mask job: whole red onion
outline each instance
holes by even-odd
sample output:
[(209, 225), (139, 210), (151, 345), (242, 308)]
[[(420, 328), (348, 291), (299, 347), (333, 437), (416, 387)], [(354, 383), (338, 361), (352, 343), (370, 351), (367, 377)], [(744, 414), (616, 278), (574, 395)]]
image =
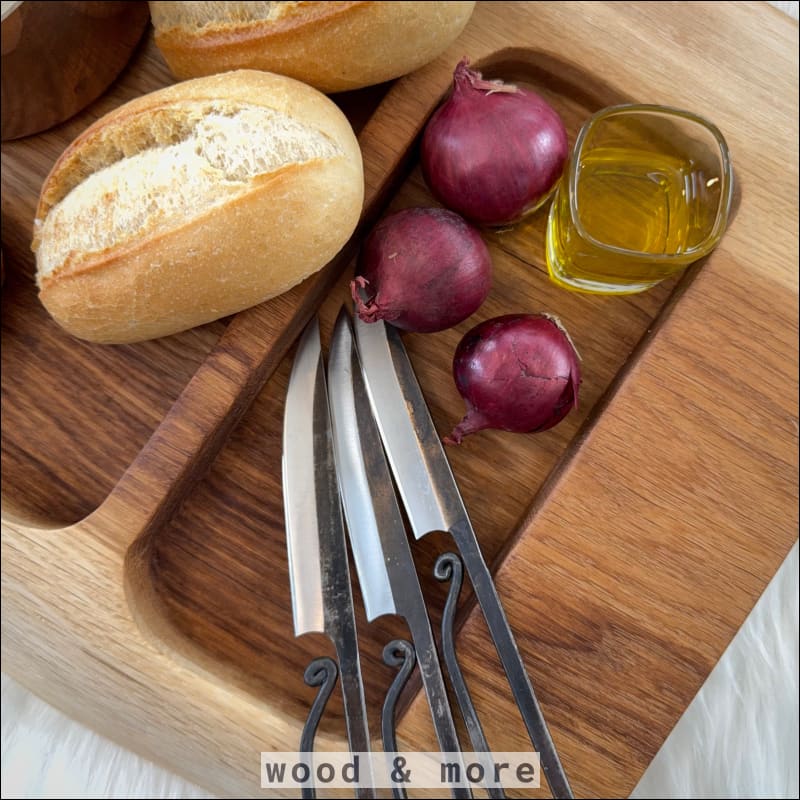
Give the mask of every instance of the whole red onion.
[(497, 317), (481, 323), (466, 334), (457, 347), (453, 364), (453, 373), (458, 390), (466, 402), (467, 413), (445, 442), (449, 444), (459, 444), (464, 436), (488, 428), (527, 433), (544, 431), (556, 425), (578, 404), (578, 394), (581, 378), (578, 352), (558, 319), (548, 315), (517, 314)]
[(455, 67), (453, 93), (434, 114), (426, 126), (421, 143), (421, 161), (424, 177), (431, 191), (442, 204), (477, 224), (496, 226), (511, 224), (546, 201), (562, 173), (568, 152), (568, 142), (565, 127), (557, 112), (537, 94), (500, 81), (483, 81), (481, 74), (468, 68), (469, 61), (465, 58)]
[(358, 316), (367, 323), (382, 319), (404, 330), (418, 332), (434, 332), (456, 325), (476, 311), (488, 294), (491, 286), (492, 264), (488, 249), (477, 230), (454, 212), (438, 208), (408, 208), (384, 218), (367, 237), (360, 254), (358, 275), (350, 285)]

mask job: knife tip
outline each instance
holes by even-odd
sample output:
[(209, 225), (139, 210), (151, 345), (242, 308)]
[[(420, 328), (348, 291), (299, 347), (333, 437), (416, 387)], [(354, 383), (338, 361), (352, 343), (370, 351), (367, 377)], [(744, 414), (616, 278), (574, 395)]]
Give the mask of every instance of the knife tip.
[(321, 349), (320, 326), (318, 316), (314, 315), (305, 326), (299, 340), (298, 348), (298, 352), (305, 350), (307, 348), (316, 348)]
[(351, 316), (345, 305), (342, 305), (337, 316), (333, 331), (333, 336), (332, 341), (336, 341), (343, 339), (352, 341), (353, 335), (353, 330)]
[(295, 353), (289, 385), (289, 391), (291, 391), (295, 377), (308, 370), (313, 369), (321, 357), (322, 351), (319, 320), (315, 314), (304, 328), (300, 336)]
[(348, 327), (352, 327), (351, 319), (350, 314), (346, 306), (346, 304), (342, 304), (338, 313), (335, 325), (335, 329), (343, 325), (347, 325)]

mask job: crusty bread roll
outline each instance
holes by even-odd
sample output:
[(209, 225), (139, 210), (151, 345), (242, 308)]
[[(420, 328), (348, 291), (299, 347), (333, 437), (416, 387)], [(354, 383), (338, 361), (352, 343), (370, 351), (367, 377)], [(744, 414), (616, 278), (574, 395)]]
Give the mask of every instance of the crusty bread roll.
[(419, 68), (437, 57), (455, 40), (466, 24), (474, 8), (474, 2), (332, 2), (149, 2), (156, 42), (172, 71), (179, 78), (195, 77), (240, 68), (262, 69), (290, 76), (330, 93), (363, 87), (395, 78)]
[(332, 260), (356, 227), (363, 202), (363, 175), (360, 148), (346, 117), (325, 95), (290, 78), (257, 71), (238, 71), (180, 83), (133, 100), (97, 121), (66, 149), (43, 184), (36, 216), (34, 237), (40, 298), (52, 316), (72, 334), (95, 342), (124, 343), (167, 335), (237, 312), (285, 291)]

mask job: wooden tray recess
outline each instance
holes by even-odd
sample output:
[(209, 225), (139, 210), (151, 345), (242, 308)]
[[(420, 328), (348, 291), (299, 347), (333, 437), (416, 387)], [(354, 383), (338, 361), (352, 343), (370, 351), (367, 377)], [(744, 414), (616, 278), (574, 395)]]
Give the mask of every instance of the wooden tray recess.
[[(41, 181), (64, 146), (93, 119), (132, 97), (172, 81), (150, 37), (110, 92), (76, 118), (40, 136), (2, 144), (2, 240), (7, 276), (2, 292), (3, 668), (41, 696), (91, 727), (221, 795), (258, 796), (258, 752), (294, 748), (314, 692), (301, 679), (309, 659), (331, 651), (324, 637), (292, 637), (280, 472), (282, 414), (294, 342), (311, 314), (319, 311), (325, 345), (346, 292), (360, 240), (380, 216), (403, 207), (434, 204), (415, 161), (419, 132), (447, 89), (455, 62), (467, 53), (486, 75), (520, 82), (545, 96), (562, 115), (572, 142), (587, 116), (604, 106), (633, 101), (664, 103), (704, 112), (724, 131), (733, 152), (739, 190), (735, 217), (717, 252), (682, 277), (632, 297), (591, 297), (555, 288), (544, 268), (544, 212), (507, 231), (485, 231), (495, 269), (491, 296), (475, 315), (450, 332), (404, 337), (440, 434), (448, 432), (464, 410), (451, 377), (451, 355), (464, 332), (485, 318), (517, 311), (549, 311), (560, 316), (584, 358), (580, 408), (555, 429), (534, 437), (484, 431), (447, 452), (560, 752), (578, 796), (627, 796), (737, 629), (797, 536), (797, 122), (797, 25), (762, 4), (480, 3), (461, 39), (433, 64), (393, 84), (337, 98), (355, 123), (364, 155), (367, 194), (362, 225), (336, 262), (286, 295), (223, 321), (154, 342), (118, 347), (89, 346), (64, 334), (40, 307), (33, 284), (30, 227)], [(482, 621), (464, 592), (457, 646), (491, 746), (500, 752), (530, 749)], [(368, 625), (357, 607), (370, 717), (377, 740), (380, 702), (394, 673), (380, 661), (383, 645), (405, 630), (389, 617)], [(411, 687), (405, 696), (400, 743), (412, 749), (436, 749), (424, 701)], [(433, 559), (450, 544), (441, 534), (413, 545), (423, 587), (437, 622), (445, 592), (432, 577)], [(320, 734), (322, 747), (337, 748), (343, 732), (339, 694), (334, 694)], [(743, 52), (768, 52), (770, 63), (739, 60)]]

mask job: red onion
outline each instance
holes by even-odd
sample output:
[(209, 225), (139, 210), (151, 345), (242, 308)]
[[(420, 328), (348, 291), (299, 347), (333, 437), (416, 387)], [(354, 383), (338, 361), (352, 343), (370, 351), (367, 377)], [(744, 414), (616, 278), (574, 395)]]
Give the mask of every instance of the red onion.
[(453, 372), (457, 387), (467, 405), (467, 413), (445, 442), (449, 444), (459, 444), (464, 436), (488, 428), (527, 433), (544, 431), (560, 422), (570, 410), (578, 406), (578, 394), (581, 378), (578, 354), (570, 338), (558, 320), (548, 315), (520, 315), (501, 316), (481, 323), (466, 334), (457, 347), (453, 364)]
[(481, 305), (490, 290), (492, 265), (489, 252), (478, 231), (454, 212), (438, 208), (408, 208), (386, 217), (374, 228), (364, 243), (359, 260), (359, 274), (350, 285), (358, 316), (367, 323), (382, 319), (404, 330), (418, 332), (433, 332), (454, 326), (468, 317)]
[(468, 68), (469, 61), (465, 57), (455, 68), (453, 93), (430, 119), (424, 132), (421, 147), (421, 160), (424, 177), (434, 196), (444, 205), (477, 224), (496, 226), (511, 224), (546, 201), (562, 173), (568, 152), (567, 135), (562, 121), (556, 111), (537, 94), (500, 81), (483, 81), (481, 74)]

